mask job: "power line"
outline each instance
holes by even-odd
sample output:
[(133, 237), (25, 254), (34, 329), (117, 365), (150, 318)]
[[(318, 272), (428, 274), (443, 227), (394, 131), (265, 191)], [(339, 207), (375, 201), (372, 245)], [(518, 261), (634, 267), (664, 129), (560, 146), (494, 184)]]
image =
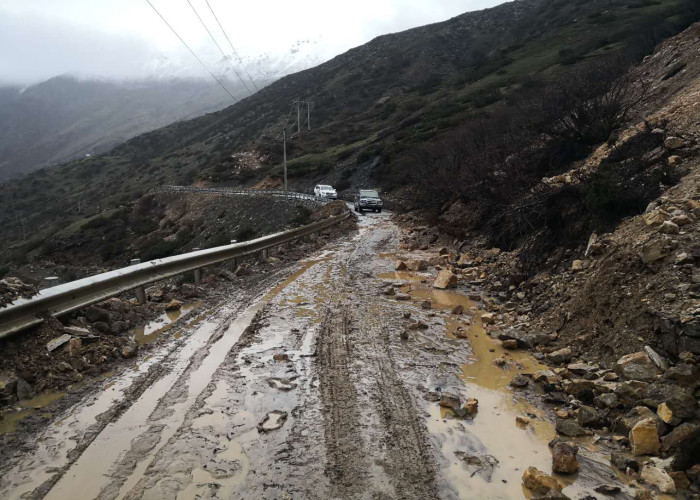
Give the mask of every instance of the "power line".
[(145, 0), (162, 20), (185, 46), (210, 75), (224, 90), (232, 99), (236, 104), (238, 101), (229, 91), (223, 84), (209, 69), (189, 46), (184, 40), (159, 12), (150, 0)]
[[(214, 43), (221, 53), (224, 58), (228, 64), (228, 56), (224, 52), (214, 37), (193, 5), (190, 0), (187, 0), (187, 2), (204, 28), (207, 32)], [(234, 72), (237, 77), (241, 82), (249, 93), (252, 94), (252, 92), (245, 82), (241, 77), (233, 66), (229, 62), (229, 65)]]
[(259, 89), (249, 73), (239, 54), (238, 54), (226, 32), (215, 13), (208, 0), (205, 1), (208, 7), (228, 42), (233, 52), (236, 56), (251, 82), (257, 91), (259, 91)]

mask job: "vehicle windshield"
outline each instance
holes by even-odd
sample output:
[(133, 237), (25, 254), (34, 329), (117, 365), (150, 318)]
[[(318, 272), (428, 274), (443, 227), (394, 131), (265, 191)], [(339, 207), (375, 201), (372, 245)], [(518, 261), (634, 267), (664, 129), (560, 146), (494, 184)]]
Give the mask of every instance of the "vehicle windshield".
[(319, 189), (323, 191), (331, 191), (333, 190), (332, 186), (326, 185), (319, 185)]
[(373, 190), (361, 190), (360, 193), (360, 197), (363, 198), (379, 198), (379, 195), (377, 191)]

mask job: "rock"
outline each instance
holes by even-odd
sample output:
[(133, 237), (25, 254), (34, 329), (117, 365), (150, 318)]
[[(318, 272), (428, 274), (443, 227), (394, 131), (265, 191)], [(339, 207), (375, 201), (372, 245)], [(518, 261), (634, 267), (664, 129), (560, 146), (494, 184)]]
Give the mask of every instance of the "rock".
[(578, 410), (577, 418), (580, 425), (584, 427), (595, 426), (600, 423), (600, 417), (597, 411), (593, 407), (585, 405), (581, 405)]
[(672, 150), (681, 148), (683, 145), (683, 141), (681, 138), (673, 136), (669, 136), (664, 142), (664, 147), (667, 149)]
[(585, 375), (590, 374), (595, 372), (599, 369), (598, 365), (589, 364), (585, 363), (574, 363), (567, 365), (567, 370), (577, 375)]
[(548, 336), (544, 334), (527, 333), (515, 328), (508, 328), (510, 329), (498, 333), (497, 338), (502, 341), (511, 340), (516, 340), (518, 347), (528, 349), (530, 349), (539, 345), (546, 345), (550, 340)]
[(397, 299), (395, 300), (404, 301), (409, 301), (411, 300), (411, 296), (409, 294), (403, 293), (397, 293), (395, 297)]
[(69, 356), (73, 357), (77, 357), (81, 355), (82, 347), (82, 342), (80, 338), (71, 338), (67, 346), (67, 351)]
[(403, 271), (407, 269), (407, 266), (405, 262), (400, 260), (397, 260), (395, 263), (395, 270), (398, 271)]
[(457, 305), (452, 309), (451, 314), (458, 315), (460, 315), (464, 313), (464, 307), (461, 305)]
[(617, 361), (615, 367), (615, 372), (629, 379), (645, 381), (653, 381), (661, 372), (645, 352), (640, 351), (624, 356)]
[(663, 493), (675, 493), (676, 491), (675, 483), (671, 477), (662, 469), (650, 465), (646, 465), (642, 468), (641, 475), (641, 479), (648, 484), (655, 486)]
[(570, 362), (573, 356), (573, 354), (570, 348), (564, 348), (553, 352), (546, 355), (547, 359), (551, 362), (561, 364)]
[(658, 230), (660, 233), (665, 234), (677, 234), (681, 231), (678, 225), (670, 221), (666, 221), (661, 224), (661, 225)]
[(621, 491), (621, 488), (618, 486), (604, 484), (604, 485), (595, 486), (594, 491), (609, 496), (615, 495)]
[(425, 310), (433, 309), (432, 308), (432, 304), (430, 300), (426, 300), (421, 303), (421, 308)]
[(597, 406), (604, 408), (614, 408), (618, 406), (619, 400), (616, 394), (612, 393), (605, 393), (607, 394), (602, 394), (596, 399), (601, 403)]
[(526, 417), (519, 415), (517, 415), (515, 420), (517, 426), (522, 427), (529, 425), (530, 421), (530, 419)]
[(511, 380), (510, 385), (510, 386), (518, 388), (526, 387), (529, 383), (529, 379), (526, 377), (522, 375), (518, 375), (513, 379)]
[(683, 163), (683, 159), (679, 156), (677, 155), (673, 155), (668, 158), (668, 165), (671, 167), (675, 167), (679, 166)]
[(678, 265), (690, 264), (694, 262), (694, 258), (687, 253), (685, 252), (678, 252), (675, 259), (675, 264)]
[(670, 425), (677, 426), (681, 421), (681, 419), (673, 414), (673, 412), (668, 406), (666, 402), (662, 402), (657, 408), (657, 414), (661, 419), (661, 420)]
[(552, 471), (556, 473), (567, 474), (571, 474), (577, 472), (579, 468), (579, 464), (576, 457), (579, 448), (573, 443), (560, 441), (555, 444), (553, 448), (552, 465)]
[(440, 406), (442, 407), (449, 408), (453, 410), (458, 410), (461, 406), (461, 402), (459, 396), (455, 394), (447, 392), (442, 392), (440, 399)]
[(575, 437), (585, 435), (586, 432), (576, 421), (567, 419), (557, 418), (556, 421), (556, 431), (560, 434), (571, 437)]
[(665, 453), (675, 450), (678, 446), (687, 441), (690, 441), (693, 436), (697, 437), (700, 433), (700, 425), (688, 422), (680, 424), (676, 427), (668, 434), (661, 439), (661, 451)]
[(669, 216), (668, 212), (662, 209), (656, 209), (651, 211), (650, 211), (643, 214), (642, 217), (644, 221), (647, 226), (660, 225), (667, 220)]
[(180, 310), (182, 306), (183, 305), (181, 301), (174, 299), (173, 299), (164, 307), (165, 311), (171, 311)]
[(535, 495), (547, 495), (551, 493), (557, 493), (561, 492), (563, 488), (562, 484), (548, 474), (540, 471), (535, 467), (529, 467), (522, 476), (523, 485), (531, 491)]
[(647, 418), (637, 423), (630, 432), (629, 438), (633, 454), (637, 456), (642, 455), (657, 454), (660, 448), (659, 435), (656, 423), (653, 418)]
[(98, 306), (89, 306), (85, 311), (85, 317), (92, 323), (100, 322), (109, 323), (110, 321), (110, 316), (108, 311)]
[(474, 398), (468, 398), (464, 406), (455, 410), (455, 414), (459, 417), (464, 418), (470, 418), (476, 415), (478, 411), (478, 400)]
[(285, 362), (289, 361), (289, 357), (288, 354), (284, 353), (278, 353), (273, 355), (273, 360), (277, 362)]
[(533, 376), (533, 379), (537, 382), (541, 382), (553, 384), (560, 381), (560, 377), (556, 375), (553, 371), (547, 369), (547, 370), (537, 370)]
[(239, 277), (243, 276), (247, 276), (253, 273), (250, 267), (250, 264), (246, 263), (242, 263), (244, 264), (239, 265), (235, 272), (234, 271), (234, 275)]
[(611, 464), (618, 468), (621, 472), (626, 472), (628, 468), (634, 471), (639, 471), (639, 463), (634, 459), (628, 457), (621, 452), (611, 452)]
[(583, 261), (579, 260), (574, 260), (572, 264), (571, 269), (573, 271), (579, 271), (583, 270)]
[(437, 289), (447, 289), (453, 287), (457, 284), (457, 276), (448, 270), (443, 270), (439, 272), (439, 273), (432, 286)]
[(396, 294), (396, 292), (393, 286), (388, 286), (390, 287), (385, 288), (382, 293), (386, 296), (395, 296)]
[(416, 321), (416, 322), (409, 325), (407, 329), (414, 330), (425, 330), (429, 328), (429, 325), (421, 321)]
[(518, 348), (518, 343), (516, 340), (511, 339), (502, 341), (502, 346), (504, 349), (513, 350)]
[(108, 323), (100, 321), (93, 323), (93, 328), (98, 331), (102, 333), (111, 333), (111, 329)]
[(48, 352), (52, 352), (63, 345), (67, 343), (72, 339), (71, 335), (65, 334), (53, 339), (47, 343), (46, 347), (47, 347)]
[(597, 255), (602, 250), (602, 246), (596, 233), (592, 233), (589, 238), (586, 250), (584, 255), (587, 257), (593, 255)]
[(641, 251), (640, 256), (642, 260), (645, 264), (649, 264), (654, 262), (663, 258), (669, 254), (669, 250), (662, 240), (654, 240), (647, 243), (643, 246)]
[(684, 471), (674, 471), (667, 474), (673, 479), (675, 486), (676, 490), (685, 490), (690, 489), (691, 485), (690, 481)]
[(650, 346), (646, 345), (644, 348), (645, 353), (658, 369), (664, 372), (668, 369), (668, 364), (666, 360), (660, 356), (657, 352), (653, 350)]
[(620, 403), (626, 406), (633, 406), (642, 398), (642, 394), (645, 387), (646, 382), (635, 380), (631, 380), (618, 383), (617, 387), (614, 389), (614, 393), (618, 396)]
[(64, 333), (68, 334), (72, 336), (87, 336), (91, 335), (91, 331), (86, 328), (79, 327), (75, 326), (64, 326), (63, 329)]
[(480, 316), (482, 324), (490, 325), (494, 323), (495, 321), (495, 314), (493, 313), (484, 313)]
[(128, 330), (128, 324), (124, 321), (114, 321), (112, 325), (111, 331), (115, 334), (120, 334), (127, 330)]
[(427, 269), (427, 264), (428, 263), (423, 260), (409, 260), (406, 264), (408, 270), (413, 271), (422, 271)]
[(470, 477), (479, 474), (486, 482), (490, 482), (494, 471), (500, 462), (494, 457), (490, 455), (473, 455), (460, 451), (456, 451), (455, 455), (460, 458)]
[(139, 346), (135, 339), (131, 338), (127, 343), (122, 349), (121, 354), (123, 358), (127, 359), (135, 357), (138, 351)]
[(679, 214), (677, 215), (676, 215), (671, 218), (671, 222), (672, 222), (680, 227), (688, 225), (692, 223), (692, 220), (688, 215), (684, 214)]
[(405, 340), (404, 341), (409, 339), (409, 334), (407, 330), (403, 330), (400, 334), (400, 335), (401, 340)]
[(664, 423), (657, 415), (648, 408), (644, 406), (637, 406), (618, 418), (615, 422), (614, 429), (618, 434), (628, 435), (631, 431), (633, 427), (643, 420), (650, 418), (654, 420), (657, 428), (657, 432), (661, 434), (664, 428)]
[(31, 399), (33, 395), (33, 392), (31, 386), (27, 381), (20, 377), (17, 378), (16, 394), (17, 400), (20, 401)]
[(674, 394), (669, 396), (665, 402), (672, 411), (674, 415), (682, 419), (690, 419), (697, 416), (697, 399), (692, 394), (687, 391), (679, 391)]

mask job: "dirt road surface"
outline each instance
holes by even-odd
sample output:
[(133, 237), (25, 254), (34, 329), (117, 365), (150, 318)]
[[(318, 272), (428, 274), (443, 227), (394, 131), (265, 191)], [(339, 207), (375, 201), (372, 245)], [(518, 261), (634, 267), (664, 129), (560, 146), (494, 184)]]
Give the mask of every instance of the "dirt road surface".
[[(0, 498), (94, 499), (215, 498), (417, 498), (523, 498), (520, 476), (531, 464), (549, 472), (552, 458), (546, 443), (555, 435), (543, 412), (506, 388), (514, 374), (492, 364), (502, 352), (481, 328), (479, 305), (460, 293), (432, 289), (427, 274), (393, 272), (399, 232), (386, 213), (361, 216), (359, 232), (340, 240), (298, 265), (291, 275), (269, 279), (265, 289), (252, 301), (236, 297), (184, 323), (175, 334), (179, 342), (167, 343), (141, 360), (137, 368), (105, 380), (102, 387), (59, 416), (0, 476)], [(616, 479), (593, 446), (582, 445), (582, 471), (564, 492), (575, 497), (603, 481), (612, 482)], [(479, 399), (478, 415), (470, 420), (457, 419), (434, 400), (441, 390)], [(538, 364), (524, 352), (512, 354), (513, 362), (535, 370)], [(529, 414), (531, 425), (516, 427), (515, 416)], [(449, 314), (457, 304), (467, 311), (461, 316)], [(420, 306), (425, 300), (432, 301), (430, 310)], [(394, 287), (396, 294), (385, 295), (386, 287)]]

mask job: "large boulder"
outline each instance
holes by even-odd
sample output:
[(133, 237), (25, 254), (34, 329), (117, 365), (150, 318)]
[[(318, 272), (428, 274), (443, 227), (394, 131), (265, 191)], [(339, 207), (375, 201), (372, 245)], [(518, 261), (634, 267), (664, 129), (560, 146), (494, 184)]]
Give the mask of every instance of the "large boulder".
[(659, 435), (655, 420), (652, 418), (647, 418), (637, 423), (630, 432), (629, 438), (633, 454), (638, 456), (643, 455), (655, 454), (659, 452), (660, 446)]
[(579, 465), (576, 456), (579, 448), (574, 443), (566, 442), (556, 442), (553, 448), (552, 465), (553, 472), (563, 474), (572, 474), (578, 471)]
[(654, 381), (661, 372), (658, 368), (645, 352), (639, 351), (622, 357), (615, 363), (615, 372), (628, 379), (646, 381)]

